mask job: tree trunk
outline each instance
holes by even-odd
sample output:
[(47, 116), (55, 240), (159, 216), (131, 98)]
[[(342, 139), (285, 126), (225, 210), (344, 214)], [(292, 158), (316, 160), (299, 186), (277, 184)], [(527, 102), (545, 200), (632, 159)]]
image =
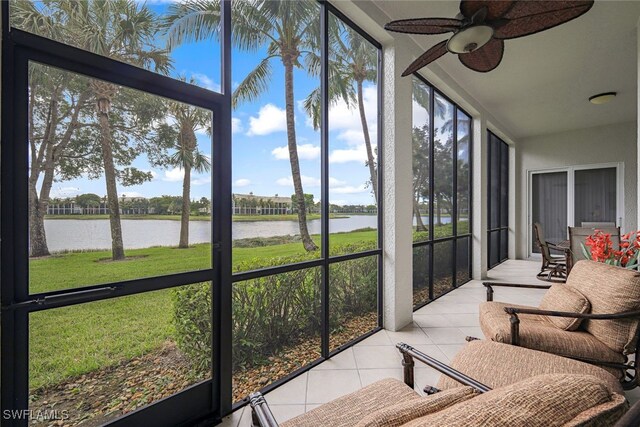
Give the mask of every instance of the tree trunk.
[(378, 184), (376, 168), (372, 150), (370, 137), (364, 107), (362, 80), (357, 80), (357, 93), (359, 110), (367, 154), (367, 161), (370, 173), (372, 186), (376, 203), (378, 203)]
[[(99, 121), (100, 131), (100, 140), (102, 152), (109, 211), (109, 215), (112, 243), (112, 258), (114, 261), (123, 260), (125, 256), (123, 244), (119, 204), (116, 182), (116, 172), (113, 157), (113, 151), (111, 139), (111, 132), (108, 114), (110, 110), (111, 102), (110, 96), (101, 94), (100, 90), (105, 83), (101, 82), (92, 82), (96, 99), (96, 107)], [(113, 95), (115, 92), (115, 88), (107, 88), (106, 90), (111, 89)]]
[(302, 185), (296, 141), (294, 113), (293, 63), (285, 62), (285, 87), (286, 117), (288, 148), (293, 182), (296, 199), (297, 212), (300, 232), (304, 248), (308, 251), (312, 251), (318, 248), (311, 238), (307, 227), (304, 194)]
[[(48, 248), (44, 223), (44, 217), (46, 213), (46, 205), (40, 203), (38, 196), (36, 187), (30, 183), (29, 186), (29, 241), (30, 239), (29, 253), (31, 257), (37, 257), (50, 255)], [(45, 211), (41, 210), (44, 206)]]
[(179, 244), (179, 248), (189, 248), (189, 231), (190, 209), (190, 184), (191, 164), (186, 163), (184, 167), (183, 190), (182, 195), (183, 201), (182, 201), (181, 224)]
[(421, 232), (428, 231), (422, 220), (420, 212), (418, 203), (416, 199), (413, 200), (413, 205), (414, 215), (416, 218), (416, 230), (417, 232)]

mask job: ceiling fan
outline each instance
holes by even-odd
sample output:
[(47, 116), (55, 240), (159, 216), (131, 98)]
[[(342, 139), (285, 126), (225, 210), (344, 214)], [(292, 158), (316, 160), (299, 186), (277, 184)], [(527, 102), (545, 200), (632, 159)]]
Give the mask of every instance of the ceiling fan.
[(555, 0), (546, 1), (530, 0), (462, 0), (460, 4), (460, 13), (454, 18), (424, 18), (396, 20), (385, 25), (385, 29), (394, 32), (414, 34), (439, 34), (454, 32), (452, 37), (439, 43), (432, 47), (414, 61), (403, 73), (403, 77), (411, 74), (449, 52), (456, 54), (463, 65), (476, 72), (488, 72), (496, 68), (501, 62), (504, 51), (504, 40), (521, 37), (537, 33), (565, 23), (582, 15), (591, 9), (595, 0), (577, 0), (573, 1)]

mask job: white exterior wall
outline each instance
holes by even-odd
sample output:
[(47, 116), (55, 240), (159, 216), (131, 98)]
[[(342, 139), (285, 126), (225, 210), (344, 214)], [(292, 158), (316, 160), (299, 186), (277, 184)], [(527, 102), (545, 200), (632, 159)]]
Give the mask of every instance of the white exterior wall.
[(638, 222), (637, 130), (635, 121), (627, 123), (615, 124), (527, 138), (519, 141), (515, 159), (517, 174), (515, 178), (516, 192), (516, 258), (524, 258), (528, 257), (529, 201), (528, 179), (529, 171), (574, 166), (611, 163), (624, 163), (624, 177), (623, 232), (636, 230)]

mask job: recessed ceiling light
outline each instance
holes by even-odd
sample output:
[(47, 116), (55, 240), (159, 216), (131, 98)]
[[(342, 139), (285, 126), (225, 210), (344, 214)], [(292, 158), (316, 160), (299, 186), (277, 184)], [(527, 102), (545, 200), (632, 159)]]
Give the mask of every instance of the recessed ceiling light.
[(615, 98), (617, 94), (616, 92), (605, 92), (607, 93), (602, 93), (594, 95), (588, 98), (590, 103), (599, 105), (600, 104), (604, 104), (609, 102)]

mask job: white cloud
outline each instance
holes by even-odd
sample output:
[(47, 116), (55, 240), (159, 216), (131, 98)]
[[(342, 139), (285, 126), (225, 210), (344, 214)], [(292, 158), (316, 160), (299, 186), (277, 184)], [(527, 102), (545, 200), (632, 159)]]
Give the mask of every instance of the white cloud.
[(337, 163), (358, 162), (363, 163), (367, 161), (367, 157), (366, 148), (364, 144), (362, 144), (353, 148), (343, 149), (337, 149), (332, 151), (329, 156), (329, 163)]
[(332, 177), (330, 177), (329, 180), (329, 187), (331, 188), (340, 187), (346, 185), (346, 181), (342, 181)]
[(164, 171), (164, 177), (161, 179), (164, 181), (171, 182), (175, 182), (182, 181), (184, 177), (184, 170), (181, 168), (172, 168), (172, 169)]
[(331, 192), (335, 194), (350, 194), (363, 193), (369, 191), (364, 184), (357, 187), (349, 186), (347, 186), (339, 187), (331, 189)]
[(250, 185), (251, 183), (252, 182), (248, 179), (242, 178), (235, 181), (234, 184), (235, 187), (245, 187)]
[[(301, 175), (301, 178), (303, 187), (319, 187), (321, 184), (321, 180), (317, 178)], [(283, 186), (293, 187), (293, 178), (290, 176), (288, 177), (279, 178), (276, 182), (278, 185)]]
[(192, 184), (197, 186), (202, 185), (210, 184), (211, 182), (211, 176), (202, 176), (204, 177), (199, 177), (193, 180), (192, 183)]
[(213, 91), (220, 92), (221, 90), (221, 85), (205, 74), (199, 73), (192, 73), (192, 77), (195, 78), (199, 85), (205, 88)]
[(276, 132), (286, 130), (286, 113), (284, 109), (281, 109), (274, 105), (269, 103), (261, 107), (258, 113), (258, 117), (251, 116), (249, 119), (249, 130), (247, 133), (248, 136), (261, 135), (259, 136), (266, 135)]
[[(301, 177), (303, 186), (315, 187), (319, 187), (321, 184), (321, 180), (317, 178), (302, 175)], [(333, 177), (329, 177), (329, 187), (333, 189), (345, 186), (346, 182), (337, 179)], [(285, 178), (281, 178), (276, 181), (277, 185), (293, 187), (293, 181), (291, 176)]]
[[(349, 106), (343, 101), (339, 101), (329, 109), (329, 125), (331, 130), (351, 130), (358, 131), (362, 136), (362, 127), (358, 105), (356, 104)], [(368, 126), (372, 141), (375, 139), (373, 133), (377, 128), (377, 87), (369, 85), (363, 88), (363, 103)], [(307, 125), (312, 126), (312, 120), (307, 116)], [(363, 142), (362, 138), (359, 143)]]
[(244, 130), (243, 128), (241, 119), (237, 118), (238, 117), (233, 117), (232, 120), (232, 133), (239, 133), (243, 131)]
[[(312, 144), (303, 144), (297, 146), (298, 155), (299, 159), (307, 160), (311, 160), (316, 159), (320, 157), (320, 147)], [(281, 160), (289, 160), (289, 155), (288, 146), (284, 146), (282, 147), (277, 147), (272, 150), (272, 154), (276, 159)]]
[(342, 206), (347, 204), (349, 202), (346, 200), (341, 200), (343, 199), (336, 200), (330, 199), (329, 203), (335, 205)]
[(414, 126), (422, 127), (427, 123), (428, 119), (428, 114), (427, 110), (414, 100), (412, 102), (412, 122)]

